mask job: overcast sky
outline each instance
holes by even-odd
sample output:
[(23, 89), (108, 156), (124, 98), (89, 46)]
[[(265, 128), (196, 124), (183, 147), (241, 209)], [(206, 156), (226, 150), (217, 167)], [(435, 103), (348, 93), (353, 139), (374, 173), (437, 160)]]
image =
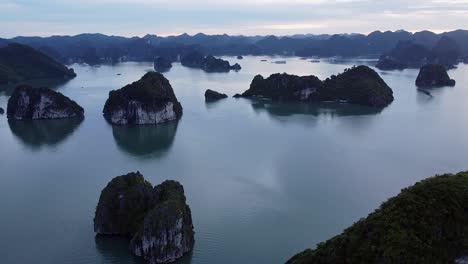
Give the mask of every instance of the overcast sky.
[(161, 0), (0, 0), (0, 37), (7, 38), (20, 35), (29, 36), (72, 35), (82, 33), (100, 33), (127, 36), (142, 36), (148, 33), (165, 36), (185, 33), (194, 34), (200, 32), (209, 34), (256, 35), (287, 35), (301, 33), (367, 33), (377, 30), (394, 30), (403, 29), (414, 31), (426, 29), (440, 32), (463, 28), (468, 30), (468, 0), (295, 0)]

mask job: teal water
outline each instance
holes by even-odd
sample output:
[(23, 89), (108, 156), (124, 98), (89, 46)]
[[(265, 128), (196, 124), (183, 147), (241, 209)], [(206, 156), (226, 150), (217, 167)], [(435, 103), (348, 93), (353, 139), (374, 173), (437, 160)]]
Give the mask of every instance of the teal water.
[[(417, 92), (414, 82), (418, 71), (378, 72), (394, 90), (396, 101), (380, 112), (362, 107), (324, 104), (316, 105), (281, 105), (231, 98), (215, 103), (205, 104), (203, 94), (207, 88), (233, 95), (245, 91), (255, 75), (285, 72), (301, 75), (313, 74), (323, 79), (357, 63), (370, 63), (366, 61), (349, 61), (313, 63), (295, 58), (266, 58), (270, 60), (287, 60), (284, 65), (261, 62), (262, 57), (248, 57), (240, 61), (243, 71), (217, 74), (185, 68), (177, 64), (166, 74), (184, 108), (184, 113), (180, 122), (156, 127), (112, 127), (103, 118), (101, 112), (109, 91), (137, 80), (152, 67), (152, 63), (126, 63), (98, 68), (73, 65), (79, 77), (54, 88), (75, 100), (86, 109), (84, 121), (8, 122), (5, 115), (0, 116), (0, 231), (0, 263), (139, 263), (127, 250), (127, 241), (119, 239), (96, 239), (93, 230), (93, 218), (100, 191), (113, 177), (138, 170), (154, 185), (166, 179), (176, 179), (184, 185), (188, 202), (192, 210), (197, 242), (193, 253), (178, 263), (282, 263), (295, 253), (334, 236), (407, 186), (433, 174), (468, 170), (468, 66), (462, 65), (449, 73), (457, 82), (457, 87), (432, 90), (433, 97)], [(0, 106), (6, 108), (7, 93), (0, 94)]]

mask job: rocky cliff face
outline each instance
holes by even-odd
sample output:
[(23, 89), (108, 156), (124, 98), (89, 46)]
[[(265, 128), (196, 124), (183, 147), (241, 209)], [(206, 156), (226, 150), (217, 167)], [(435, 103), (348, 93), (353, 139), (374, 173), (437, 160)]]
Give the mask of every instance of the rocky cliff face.
[(162, 74), (154, 72), (148, 72), (138, 81), (126, 86), (121, 89), (109, 92), (109, 97), (105, 104), (103, 112), (107, 120), (113, 124), (119, 125), (134, 124), (138, 125), (151, 124), (159, 124), (174, 120), (178, 120), (182, 115), (182, 106), (178, 101), (168, 80)]
[(426, 65), (421, 68), (418, 76), (416, 80), (416, 86), (423, 88), (430, 88), (448, 86), (455, 86), (456, 81), (450, 78), (445, 67), (439, 64), (433, 64), (429, 65)]
[(132, 240), (130, 246), (134, 254), (142, 257), (151, 263), (165, 263), (172, 262), (182, 257), (183, 255), (192, 250), (194, 243), (194, 235), (190, 209), (186, 204), (183, 188), (178, 182), (172, 181), (167, 181), (154, 188), (154, 197), (156, 204), (154, 208), (147, 214), (139, 231)]
[(150, 263), (168, 263), (177, 260), (193, 249), (194, 243), (194, 233), (190, 208), (186, 203), (183, 186), (175, 181), (166, 181), (156, 187), (152, 188), (150, 183), (146, 182), (141, 174), (137, 172), (117, 177), (111, 181), (101, 193), (94, 220), (94, 226), (96, 234), (125, 236), (131, 238), (130, 249), (134, 254), (143, 258)]
[(254, 78), (249, 89), (242, 94), (243, 97), (247, 97), (266, 98), (278, 101), (309, 102), (326, 102), (324, 101), (351, 103), (365, 105), (375, 107), (383, 107), (389, 104), (393, 101), (393, 92), (378, 74), (367, 66), (361, 66), (348, 69), (343, 73), (329, 78), (323, 82), (314, 76), (299, 76), (284, 74), (276, 74), (272, 75), (266, 79), (259, 75)]
[(58, 92), (56, 92), (47, 88), (34, 88), (24, 85), (17, 87), (8, 101), (7, 114), (8, 118), (14, 120), (37, 119), (54, 119), (63, 118), (84, 117), (84, 111), (82, 107), (67, 97)]
[(237, 63), (231, 66), (229, 62), (222, 59), (216, 58), (211, 55), (205, 56), (199, 52), (195, 51), (185, 55), (181, 59), (181, 64), (186, 67), (197, 68), (201, 69), (207, 72), (228, 72), (232, 70), (238, 71), (241, 70), (241, 66)]

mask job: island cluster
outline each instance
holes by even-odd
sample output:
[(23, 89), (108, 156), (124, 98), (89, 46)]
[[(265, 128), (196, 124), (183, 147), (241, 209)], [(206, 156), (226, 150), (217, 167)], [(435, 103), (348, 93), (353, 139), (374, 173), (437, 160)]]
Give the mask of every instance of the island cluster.
[[(465, 263), (468, 250), (468, 171), (454, 175), (445, 175), (433, 177), (404, 190), (367, 217), (359, 221), (339, 235), (319, 245), (314, 249), (308, 249), (290, 259), (288, 264), (328, 263)], [(152, 264), (174, 262), (193, 250), (195, 241), (192, 213), (187, 203), (182, 184), (169, 180), (153, 187), (139, 171), (116, 177), (102, 190), (95, 212), (94, 231), (98, 236), (119, 236), (129, 238), (129, 251)], [(392, 90), (376, 71), (367, 66), (362, 65), (346, 69), (341, 73), (322, 80), (315, 76), (299, 76), (282, 73), (273, 74), (266, 78), (260, 75), (254, 77), (248, 89), (233, 97), (251, 100), (269, 100), (275, 102), (356, 104), (381, 109), (391, 104), (395, 99)], [(114, 126), (145, 125), (156, 125), (169, 122), (177, 122), (183, 116), (183, 109), (169, 81), (162, 73), (171, 69), (176, 56), (171, 55), (154, 58), (154, 71), (148, 72), (138, 80), (119, 89), (110, 91), (102, 111), (105, 119)], [(380, 58), (376, 68), (390, 70), (417, 67), (421, 70), (414, 84), (421, 89), (449, 86), (457, 84), (446, 72), (459, 60), (459, 55), (446, 52), (455, 49), (456, 42), (443, 36), (430, 50), (410, 41), (400, 42), (396, 47)], [(6, 113), (9, 121), (74, 118), (83, 120), (85, 111), (78, 103), (60, 93), (47, 88), (36, 88), (26, 85), (18, 85), (9, 99)], [(32, 48), (19, 44), (10, 44), (0, 49), (0, 85), (17, 84), (27, 80), (50, 78), (69, 79), (76, 76), (73, 70)], [(200, 69), (208, 73), (237, 71), (241, 70), (241, 66), (196, 50), (191, 50), (177, 56), (182, 66)], [(207, 89), (204, 95), (207, 103), (229, 98), (227, 94)], [(0, 114), (4, 114), (4, 109), (0, 107)], [(237, 59), (242, 60), (244, 56), (238, 55)]]

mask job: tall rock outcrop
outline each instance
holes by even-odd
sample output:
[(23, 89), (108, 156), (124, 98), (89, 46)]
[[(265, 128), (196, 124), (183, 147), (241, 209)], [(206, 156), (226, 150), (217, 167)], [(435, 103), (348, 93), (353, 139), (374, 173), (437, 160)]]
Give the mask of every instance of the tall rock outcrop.
[(143, 258), (151, 264), (174, 262), (192, 250), (194, 245), (194, 235), (191, 211), (186, 202), (183, 186), (175, 181), (166, 181), (153, 188), (139, 172), (115, 177), (102, 191), (96, 211), (94, 221), (94, 228), (96, 233), (102, 235), (113, 235), (130, 237), (130, 250), (136, 255)]
[(180, 119), (182, 115), (182, 106), (178, 101), (168, 80), (162, 74), (154, 72), (148, 72), (138, 81), (128, 85), (118, 90), (111, 91), (103, 109), (104, 116), (111, 124), (122, 125), (132, 124), (137, 125), (158, 124)]

